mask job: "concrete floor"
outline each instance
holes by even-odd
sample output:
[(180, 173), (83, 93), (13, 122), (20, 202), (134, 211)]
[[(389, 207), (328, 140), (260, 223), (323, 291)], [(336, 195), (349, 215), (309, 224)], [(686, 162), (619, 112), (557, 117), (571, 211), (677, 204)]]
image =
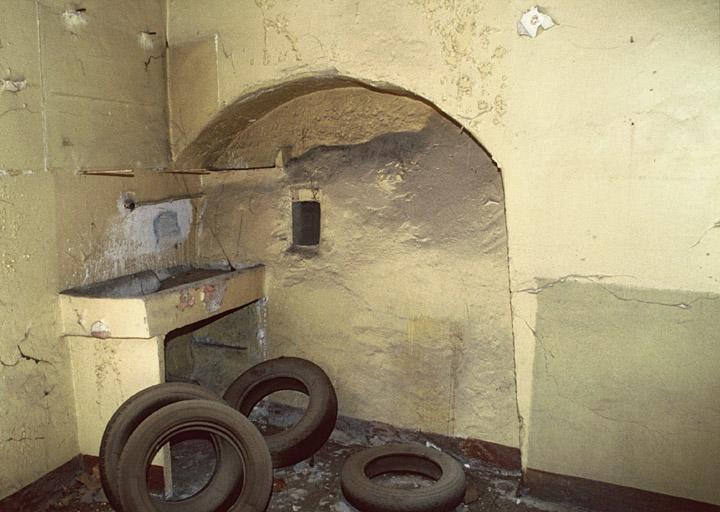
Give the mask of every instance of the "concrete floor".
[[(268, 512), (355, 512), (356, 510), (345, 501), (340, 488), (339, 473), (345, 458), (366, 447), (395, 442), (422, 441), (422, 434), (400, 431), (386, 425), (344, 419), (340, 421), (330, 440), (311, 460), (304, 461), (292, 467), (275, 470), (273, 492)], [(457, 508), (457, 512), (521, 512), (536, 511), (581, 512), (581, 509), (515, 497), (520, 473), (499, 470), (470, 460), (461, 460), (465, 467), (468, 480), (467, 502)], [(202, 486), (213, 470), (214, 456), (209, 441), (185, 441), (173, 447), (173, 471), (175, 499), (189, 496)], [(75, 485), (66, 490), (64, 498), (55, 501), (48, 510), (68, 512), (90, 512), (111, 511), (98, 484), (97, 475), (90, 474), (79, 478)], [(297, 415), (276, 412), (269, 414), (267, 408), (253, 414), (252, 418), (262, 431), (269, 432), (297, 421)], [(429, 485), (433, 483), (410, 475), (388, 475), (382, 478), (382, 484), (405, 488)]]

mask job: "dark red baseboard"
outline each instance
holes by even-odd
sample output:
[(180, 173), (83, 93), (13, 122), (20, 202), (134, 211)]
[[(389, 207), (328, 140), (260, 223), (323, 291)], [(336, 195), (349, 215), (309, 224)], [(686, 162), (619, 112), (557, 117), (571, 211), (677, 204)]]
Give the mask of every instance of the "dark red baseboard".
[(684, 498), (676, 497), (608, 483), (551, 473), (529, 468), (523, 474), (521, 485), (521, 493), (547, 501), (579, 506), (598, 512), (720, 512), (720, 506), (700, 502)]

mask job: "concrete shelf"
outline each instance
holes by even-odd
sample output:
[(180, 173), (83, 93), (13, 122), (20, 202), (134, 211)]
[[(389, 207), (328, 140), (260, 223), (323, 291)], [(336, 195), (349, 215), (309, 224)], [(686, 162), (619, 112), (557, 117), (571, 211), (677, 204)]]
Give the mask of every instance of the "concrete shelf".
[(64, 335), (85, 336), (100, 338), (151, 338), (164, 335), (177, 328), (200, 321), (260, 299), (264, 294), (264, 265), (256, 265), (235, 270), (208, 268), (195, 268), (181, 267), (156, 271), (148, 271), (61, 292), (60, 297), (60, 308)]
[[(164, 353), (165, 335), (172, 330), (207, 319), (263, 298), (265, 269), (262, 264), (239, 269), (179, 267), (138, 273), (61, 292), (59, 298), (64, 338), (69, 347), (75, 393), (80, 452), (84, 455), (97, 456), (102, 435), (108, 420), (121, 404), (136, 392), (165, 380)], [(168, 453), (156, 459), (155, 464), (164, 466), (166, 479), (170, 473)]]

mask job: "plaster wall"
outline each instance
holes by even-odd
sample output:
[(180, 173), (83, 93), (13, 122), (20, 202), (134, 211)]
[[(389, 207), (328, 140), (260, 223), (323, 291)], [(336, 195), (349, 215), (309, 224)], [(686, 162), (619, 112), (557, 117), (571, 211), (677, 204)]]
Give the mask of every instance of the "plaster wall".
[[(57, 292), (66, 288), (156, 266), (164, 266), (186, 261), (194, 251), (190, 234), (187, 242), (153, 253), (140, 250), (121, 228), (130, 213), (119, 206), (123, 192), (134, 191), (138, 201), (151, 201), (197, 191), (197, 180), (147, 172), (168, 163), (164, 58), (165, 9), (162, 1), (125, 0), (113, 2), (89, 0), (76, 7), (61, 1), (0, 0), (0, 78), (21, 84), (18, 91), (0, 90), (0, 252), (2, 256), (0, 297), (0, 396), (3, 404), (0, 414), (0, 499), (12, 493), (79, 454), (75, 401), (69, 349), (61, 334), (57, 317)], [(136, 169), (134, 177), (84, 176), (80, 171)]]
[(78, 453), (72, 383), (67, 348), (58, 338), (56, 315), (56, 294), (58, 287), (55, 223), (55, 199), (52, 181), (41, 175), (0, 177), (0, 252), (2, 259), (0, 270), (0, 395), (3, 404), (0, 410), (0, 458), (3, 462), (0, 471), (0, 496), (4, 497), (66, 462)]
[[(518, 429), (502, 183), (496, 166), (470, 136), (426, 105), (411, 99), (351, 88), (305, 95), (268, 114), (243, 133), (219, 159), (234, 167), (253, 158), (262, 139), (271, 148), (275, 139), (294, 141), (293, 132), (307, 133), (288, 153), (308, 151), (279, 170), (203, 177), (204, 187), (210, 199), (205, 222), (231, 258), (244, 263), (261, 261), (268, 265), (268, 355), (294, 354), (319, 363), (333, 377), (343, 414), (449, 435), (477, 438), (516, 447)], [(318, 198), (322, 211), (321, 241), (318, 250), (293, 250), (290, 217), (292, 199)], [(205, 231), (203, 257), (216, 259), (222, 254)], [(331, 132), (337, 144), (325, 145)]]
[(150, 339), (113, 339), (105, 340), (74, 336), (68, 336), (63, 339), (69, 346), (75, 395), (75, 404), (77, 415), (79, 453), (98, 456), (102, 436), (108, 421), (125, 400), (141, 390), (164, 381), (164, 341), (162, 336)]
[[(425, 98), (461, 123), (484, 145), (501, 168), (506, 196), (521, 448), (525, 466), (718, 503), (717, 468), (684, 448), (699, 441), (710, 451), (717, 449), (718, 435), (700, 436), (692, 429), (670, 428), (667, 424), (717, 425), (712, 395), (696, 401), (689, 392), (672, 394), (658, 379), (645, 380), (643, 394), (614, 394), (637, 372), (662, 375), (668, 363), (653, 356), (679, 342), (675, 335), (659, 336), (650, 344), (638, 342), (633, 330), (613, 328), (630, 312), (637, 289), (678, 291), (678, 314), (647, 317), (654, 332), (675, 333), (674, 326), (681, 321), (692, 344), (669, 363), (709, 391), (717, 381), (717, 367), (692, 365), (697, 349), (713, 361), (720, 361), (720, 343), (705, 344), (716, 337), (707, 317), (693, 314), (693, 294), (716, 292), (720, 260), (713, 257), (720, 248), (713, 205), (718, 191), (718, 138), (720, 127), (720, 5), (715, 0), (606, 2), (601, 5), (565, 0), (544, 6), (558, 24), (535, 39), (519, 37), (516, 22), (530, 3), (493, 1), (333, 2), (322, 5), (305, 0), (240, 2), (169, 0), (168, 31), (171, 47), (204, 38), (217, 41), (212, 60), (195, 79), (216, 82), (204, 104), (215, 106), (211, 119), (240, 98), (288, 80), (308, 75), (349, 76), (380, 86), (390, 83)], [(566, 397), (535, 373), (545, 333), (560, 333), (559, 351), (588, 335), (628, 349), (615, 351), (602, 344), (592, 345), (594, 365), (612, 385), (601, 393), (582, 385), (573, 387), (572, 401), (578, 408), (566, 408)], [(561, 329), (561, 316), (547, 315), (556, 325), (538, 321), (542, 284), (594, 280), (622, 289), (612, 297), (618, 304), (593, 305), (594, 287), (586, 287), (583, 307), (573, 309), (580, 324), (571, 332)], [(647, 412), (631, 419), (643, 427), (625, 428), (612, 443), (602, 442), (607, 457), (594, 458), (590, 446), (631, 415), (629, 411)], [(545, 307), (561, 311), (584, 292), (561, 287), (561, 296)], [(558, 365), (556, 377), (585, 382), (577, 369)], [(687, 467), (687, 472), (656, 473), (657, 463)], [(174, 154), (194, 151), (187, 140), (173, 139)], [(662, 451), (644, 427), (663, 431)], [(660, 400), (673, 402), (663, 420), (656, 412)], [(603, 417), (586, 414), (586, 410), (603, 410)], [(533, 407), (541, 399), (543, 414)], [(545, 435), (564, 431), (566, 436)]]

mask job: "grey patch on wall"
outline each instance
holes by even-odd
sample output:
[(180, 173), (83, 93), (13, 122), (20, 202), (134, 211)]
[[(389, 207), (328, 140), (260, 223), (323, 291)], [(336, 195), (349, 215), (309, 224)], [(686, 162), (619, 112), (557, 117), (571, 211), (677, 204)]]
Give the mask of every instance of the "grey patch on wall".
[[(102, 257), (90, 263), (93, 268), (89, 273), (97, 276), (94, 270), (101, 270), (103, 274), (112, 277), (124, 274), (128, 260), (147, 257), (154, 258), (169, 256), (172, 251), (177, 251), (188, 239), (193, 227), (194, 215), (192, 200), (188, 198), (176, 199), (150, 203), (139, 203), (130, 191), (122, 195), (117, 202), (118, 214), (108, 233)], [(146, 261), (142, 267), (155, 266), (154, 262)]]
[(173, 211), (162, 211), (157, 215), (153, 221), (153, 228), (156, 240), (159, 244), (162, 240), (171, 239), (176, 239), (181, 237), (181, 230), (179, 225), (177, 212)]
[[(528, 467), (550, 467), (565, 474), (710, 502), (720, 500), (718, 486), (691, 487), (692, 475), (703, 474), (707, 482), (720, 482), (720, 427), (720, 348), (716, 339), (720, 328), (720, 302), (716, 294), (680, 291), (631, 288), (597, 280), (584, 281), (539, 280), (537, 319), (528, 452)], [(598, 473), (602, 467), (587, 466), (587, 461), (612, 460), (611, 473)]]

